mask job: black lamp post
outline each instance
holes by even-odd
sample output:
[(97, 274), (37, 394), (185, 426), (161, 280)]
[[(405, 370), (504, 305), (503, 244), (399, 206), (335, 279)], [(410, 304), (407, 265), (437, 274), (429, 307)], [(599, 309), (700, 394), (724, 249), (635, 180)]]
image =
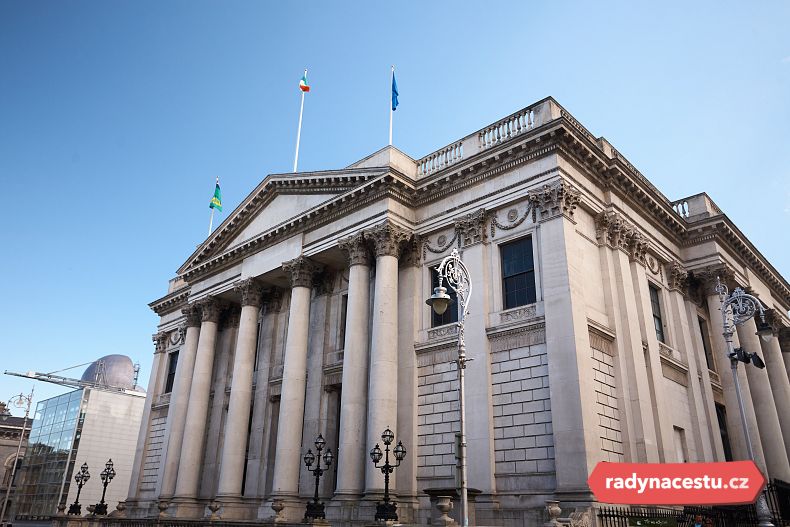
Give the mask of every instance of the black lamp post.
[[(397, 521), (398, 517), (396, 511), (396, 503), (390, 501), (389, 490), (389, 476), (400, 464), (405, 457), (407, 451), (400, 440), (393, 450), (397, 465), (390, 464), (389, 457), (390, 445), (394, 440), (394, 433), (388, 428), (381, 434), (381, 439), (385, 445), (385, 449), (383, 454), (378, 444), (370, 451), (370, 455), (375, 467), (380, 469), (384, 475), (385, 479), (384, 495), (383, 501), (378, 503), (376, 511), (375, 520), (380, 521)], [(384, 456), (384, 464), (380, 466), (378, 464)]]
[(115, 477), (116, 473), (113, 467), (113, 463), (110, 458), (105, 465), (105, 469), (99, 474), (103, 484), (103, 491), (100, 503), (95, 505), (94, 515), (107, 515), (107, 505), (104, 501), (107, 487), (110, 481)]
[(75, 501), (74, 503), (70, 505), (68, 513), (70, 515), (81, 515), (81, 505), (79, 501), (81, 490), (84, 485), (90, 478), (89, 468), (87, 463), (83, 463), (78, 473), (73, 477), (78, 486), (78, 490)]
[[(321, 465), (322, 452), (326, 443), (322, 435), (320, 433), (314, 443), (318, 454), (313, 454), (309, 448), (303, 459), (308, 469), (315, 476), (315, 490), (313, 500), (308, 502), (304, 518), (306, 522), (312, 519), (325, 519), (325, 515), (324, 504), (319, 501), (319, 485), (320, 479), (326, 470)], [(329, 448), (323, 455), (323, 459), (327, 468), (332, 465), (333, 456)], [(317, 459), (317, 464), (315, 469), (310, 468)]]

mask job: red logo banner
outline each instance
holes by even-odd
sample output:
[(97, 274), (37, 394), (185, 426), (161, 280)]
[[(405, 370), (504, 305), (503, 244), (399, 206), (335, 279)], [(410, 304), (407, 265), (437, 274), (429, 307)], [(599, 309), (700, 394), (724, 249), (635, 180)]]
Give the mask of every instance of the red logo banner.
[(714, 505), (754, 503), (767, 481), (753, 461), (736, 461), (737, 462), (701, 463), (647, 464), (600, 462), (589, 476), (588, 484), (598, 500), (605, 503), (644, 505)]

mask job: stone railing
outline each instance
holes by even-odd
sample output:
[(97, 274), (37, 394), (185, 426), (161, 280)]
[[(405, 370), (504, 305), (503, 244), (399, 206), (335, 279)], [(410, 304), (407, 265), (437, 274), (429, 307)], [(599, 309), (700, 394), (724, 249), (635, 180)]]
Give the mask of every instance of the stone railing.
[(417, 163), (417, 171), (418, 177), (424, 177), (453, 165), (479, 152), (504, 143), (548, 122), (561, 117), (561, 109), (558, 104), (551, 99), (545, 100), (522, 109), (480, 130), (423, 157)]

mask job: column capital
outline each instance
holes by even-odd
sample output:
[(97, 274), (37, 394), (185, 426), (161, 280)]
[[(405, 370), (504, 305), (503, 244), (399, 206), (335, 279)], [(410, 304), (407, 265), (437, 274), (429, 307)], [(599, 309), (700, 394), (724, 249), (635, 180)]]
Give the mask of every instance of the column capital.
[(349, 261), (349, 266), (360, 265), (365, 265), (369, 266), (371, 263), (370, 253), (363, 232), (359, 232), (339, 241), (338, 246), (346, 255)]
[(667, 266), (667, 273), (668, 289), (677, 291), (687, 297), (688, 291), (688, 272), (678, 261), (671, 261)]
[(487, 242), (486, 225), (489, 215), (483, 207), (476, 211), (455, 219), (454, 224), (460, 238), (462, 247), (468, 247), (480, 243)]
[(528, 196), (531, 203), (538, 208), (539, 219), (544, 220), (551, 219), (562, 214), (572, 220), (574, 211), (580, 201), (580, 191), (566, 181), (561, 179), (552, 183), (545, 184), (538, 189), (529, 192)]
[(383, 223), (375, 226), (365, 231), (365, 236), (372, 241), (376, 256), (390, 256), (399, 257), (404, 244), (408, 241), (412, 234), (411, 232), (387, 220)]
[(735, 274), (733, 269), (724, 263), (720, 263), (702, 268), (693, 271), (693, 275), (698, 281), (705, 297), (714, 295), (719, 296), (715, 289), (718, 279), (731, 290), (738, 286), (735, 280)]
[(231, 305), (225, 312), (223, 323), (223, 328), (238, 328), (240, 324), (241, 308), (237, 305)]
[(201, 322), (213, 322), (218, 323), (222, 312), (227, 305), (213, 297), (207, 297), (197, 302), (200, 308), (201, 314)]
[(185, 323), (186, 327), (200, 327), (201, 323), (201, 311), (199, 306), (195, 303), (191, 303), (186, 307), (182, 309), (182, 313), (186, 318)]
[(169, 333), (162, 331), (153, 335), (152, 339), (155, 345), (155, 354), (162, 353), (166, 351), (167, 345), (169, 338)]
[(314, 274), (322, 270), (323, 266), (314, 262), (305, 256), (300, 256), (292, 260), (283, 263), (282, 268), (289, 276), (292, 288), (297, 287), (305, 287), (312, 288)]
[(266, 290), (264, 294), (265, 302), (264, 301), (265, 309), (266, 313), (279, 312), (282, 307), (283, 295), (283, 290), (278, 287), (273, 287)]
[(242, 280), (234, 286), (234, 291), (238, 293), (241, 297), (241, 307), (250, 306), (261, 307), (263, 302), (263, 287), (253, 278), (247, 278), (249, 279)]
[(419, 267), (421, 263), (421, 258), (422, 254), (420, 237), (415, 233), (410, 240), (405, 245), (399, 261), (402, 267), (407, 267), (409, 266), (414, 267)]

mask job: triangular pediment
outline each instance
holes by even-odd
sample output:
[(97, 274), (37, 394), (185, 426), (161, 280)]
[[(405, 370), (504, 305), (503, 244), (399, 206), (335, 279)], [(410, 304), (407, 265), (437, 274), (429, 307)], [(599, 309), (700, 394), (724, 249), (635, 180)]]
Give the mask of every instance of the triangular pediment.
[(308, 213), (313, 209), (379, 177), (387, 173), (390, 167), (380, 167), (363, 166), (334, 171), (326, 171), (291, 174), (275, 174), (267, 176), (242, 202), (227, 218), (197, 249), (177, 271), (179, 275), (200, 264), (250, 239)]

